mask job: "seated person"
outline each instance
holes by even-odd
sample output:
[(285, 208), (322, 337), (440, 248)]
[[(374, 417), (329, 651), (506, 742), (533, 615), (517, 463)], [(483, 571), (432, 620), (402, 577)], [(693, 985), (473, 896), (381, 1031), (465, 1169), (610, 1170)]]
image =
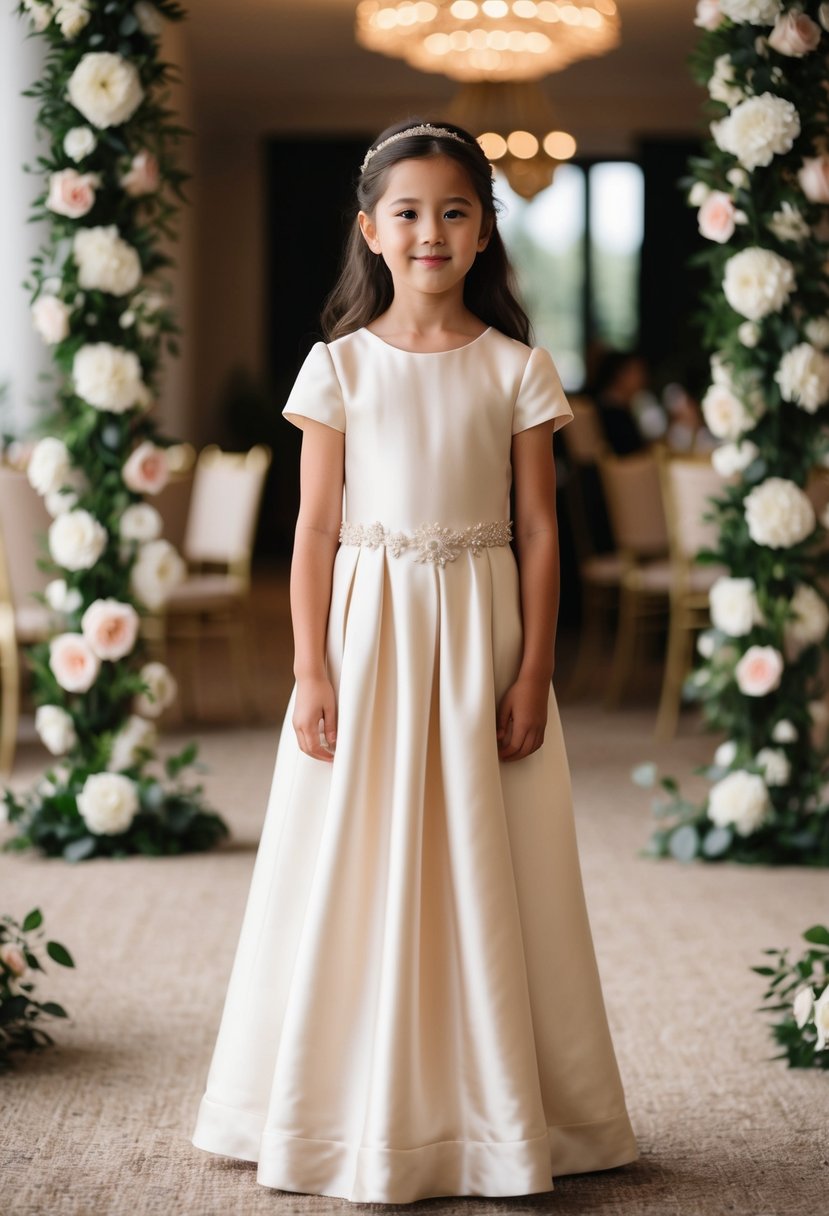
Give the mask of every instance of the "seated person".
[(603, 431), (609, 447), (616, 455), (623, 456), (643, 451), (650, 445), (639, 427), (633, 408), (635, 399), (646, 390), (648, 379), (647, 368), (643, 357), (636, 351), (607, 350), (601, 358), (597, 368), (591, 393), (596, 406)]

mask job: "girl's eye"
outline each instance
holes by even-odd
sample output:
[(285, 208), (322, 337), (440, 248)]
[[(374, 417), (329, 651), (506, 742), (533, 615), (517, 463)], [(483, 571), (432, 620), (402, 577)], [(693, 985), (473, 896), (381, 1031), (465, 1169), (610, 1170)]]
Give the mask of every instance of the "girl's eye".
[[(462, 219), (466, 213), (457, 209), (448, 209), (445, 214), (447, 217), (452, 216), (460, 216)], [(403, 218), (405, 219), (416, 215), (413, 209), (407, 209), (398, 213), (398, 218)]]

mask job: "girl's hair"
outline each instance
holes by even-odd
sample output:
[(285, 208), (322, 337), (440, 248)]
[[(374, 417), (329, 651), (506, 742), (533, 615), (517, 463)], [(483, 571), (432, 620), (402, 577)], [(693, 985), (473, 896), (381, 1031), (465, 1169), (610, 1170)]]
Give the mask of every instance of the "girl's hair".
[[(356, 204), (337, 282), (325, 302), (321, 316), (322, 331), (328, 342), (365, 326), (388, 309), (394, 296), (393, 280), (384, 259), (370, 250), (360, 230), (357, 213), (360, 209), (372, 216), (385, 190), (391, 167), (402, 160), (437, 155), (449, 156), (463, 167), (482, 205), (484, 225), (491, 223), (491, 234), (486, 248), (478, 254), (464, 281), (464, 304), (485, 323), (528, 345), (533, 341), (530, 321), (518, 299), (515, 277), (497, 227), (496, 205), (490, 164), (476, 139), (460, 126), (436, 121), (430, 125), (441, 126), (461, 136), (461, 140), (439, 135), (418, 135), (395, 140), (374, 154), (356, 184)], [(373, 148), (392, 135), (426, 121), (416, 117), (389, 126), (371, 143)]]

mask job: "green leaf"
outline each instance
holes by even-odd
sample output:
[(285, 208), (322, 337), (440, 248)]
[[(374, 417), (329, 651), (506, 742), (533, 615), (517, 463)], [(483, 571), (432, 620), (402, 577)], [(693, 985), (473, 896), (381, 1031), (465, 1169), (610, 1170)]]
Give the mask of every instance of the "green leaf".
[(803, 934), (803, 938), (810, 942), (829, 946), (829, 929), (821, 925), (815, 925), (808, 930)]
[(50, 958), (57, 963), (64, 966), (72, 968), (75, 966), (74, 960), (66, 948), (61, 944), (55, 941), (48, 941), (46, 944), (46, 949)]
[(25, 932), (38, 928), (42, 923), (43, 918), (40, 909), (35, 908), (28, 913), (23, 922), (22, 929)]
[(39, 1006), (41, 1011), (52, 1016), (64, 1018), (68, 1018), (68, 1015), (62, 1006), (54, 1002), (46, 1002)]

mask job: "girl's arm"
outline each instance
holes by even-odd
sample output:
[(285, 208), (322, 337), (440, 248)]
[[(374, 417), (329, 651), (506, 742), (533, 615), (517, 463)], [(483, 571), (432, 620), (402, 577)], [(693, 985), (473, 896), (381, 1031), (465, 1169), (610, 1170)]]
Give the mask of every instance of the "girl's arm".
[(521, 664), (515, 681), (502, 700), (498, 716), (498, 736), (501, 743), (501, 759), (519, 759), (537, 749), (543, 740), (550, 683), (553, 675), (560, 588), (555, 466), (552, 454), (553, 419), (516, 433), (512, 442), (512, 462), (515, 491), (515, 536), (518, 561), (523, 629), (523, 648)]
[(290, 579), (290, 599), (294, 641), (294, 673), (297, 683), (297, 699), (292, 721), (302, 750), (317, 758), (330, 761), (334, 757), (319, 744), (319, 722), (323, 718), (326, 739), (333, 744), (336, 728), (336, 704), (326, 665), (326, 638), (331, 596), (333, 565), (339, 542), (344, 476), (344, 433), (307, 417), (304, 421), (300, 468), (300, 505), (295, 532)]

